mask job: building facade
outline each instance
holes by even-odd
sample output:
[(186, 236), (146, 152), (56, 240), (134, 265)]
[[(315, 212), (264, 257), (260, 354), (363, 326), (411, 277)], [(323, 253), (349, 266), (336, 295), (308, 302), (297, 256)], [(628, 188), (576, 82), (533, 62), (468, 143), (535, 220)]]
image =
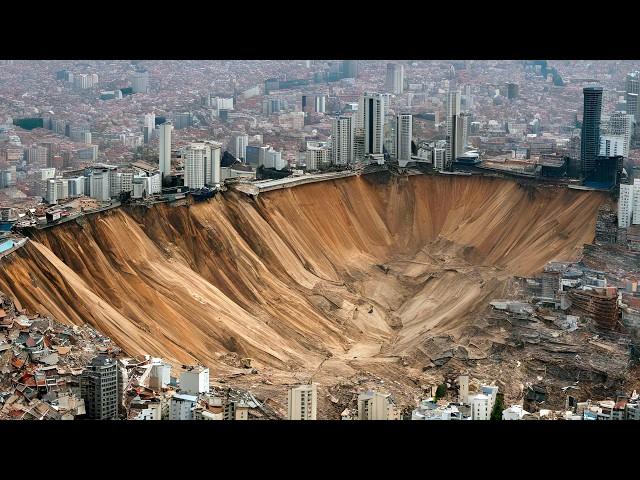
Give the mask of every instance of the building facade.
[(302, 385), (290, 388), (288, 392), (288, 420), (316, 420), (317, 410), (317, 388), (315, 384), (308, 385)]
[(85, 402), (86, 415), (90, 419), (105, 420), (116, 419), (118, 414), (118, 400), (119, 396), (118, 387), (118, 371), (117, 362), (113, 359), (103, 355), (96, 356), (83, 372), (81, 376), (80, 383), (81, 396)]

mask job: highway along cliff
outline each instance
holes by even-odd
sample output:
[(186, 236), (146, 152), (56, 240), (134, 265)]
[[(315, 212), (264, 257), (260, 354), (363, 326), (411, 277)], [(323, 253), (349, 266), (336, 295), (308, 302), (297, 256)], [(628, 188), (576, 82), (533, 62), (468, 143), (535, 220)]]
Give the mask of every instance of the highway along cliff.
[(231, 368), (229, 359), (249, 357), (258, 371), (302, 379), (313, 375), (329, 384), (366, 371), (397, 382), (399, 370), (416, 381), (427, 358), (430, 338), (446, 336), (457, 345), (464, 345), (469, 358), (481, 358), (492, 338), (471, 333), (492, 299), (509, 297), (514, 277), (539, 273), (547, 262), (579, 259), (583, 244), (593, 242), (597, 210), (605, 200), (603, 194), (540, 186), (528, 187), (500, 178), (416, 175), (405, 177), (377, 174), (316, 183), (264, 193), (254, 199), (231, 189), (207, 201), (176, 207), (161, 203), (150, 208), (120, 208), (33, 233), (27, 245), (2, 261), (0, 288), (30, 311), (48, 314), (67, 324), (89, 324), (110, 337), (128, 353), (162, 356), (175, 364), (200, 362), (219, 369)]

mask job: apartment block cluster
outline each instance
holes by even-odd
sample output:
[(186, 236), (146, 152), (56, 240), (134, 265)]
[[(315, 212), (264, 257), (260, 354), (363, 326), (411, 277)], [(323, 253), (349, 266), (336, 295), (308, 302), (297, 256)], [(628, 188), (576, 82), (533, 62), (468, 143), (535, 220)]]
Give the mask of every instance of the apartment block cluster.
[(161, 193), (161, 177), (152, 166), (135, 164), (129, 169), (119, 169), (116, 165), (95, 164), (84, 169), (81, 175), (74, 176), (67, 171), (64, 176), (56, 174), (56, 168), (41, 169), (42, 181), (45, 185), (43, 198), (50, 206), (62, 201), (83, 196), (91, 197), (99, 202), (111, 202), (112, 198), (118, 198), (125, 194), (134, 199), (138, 199)]

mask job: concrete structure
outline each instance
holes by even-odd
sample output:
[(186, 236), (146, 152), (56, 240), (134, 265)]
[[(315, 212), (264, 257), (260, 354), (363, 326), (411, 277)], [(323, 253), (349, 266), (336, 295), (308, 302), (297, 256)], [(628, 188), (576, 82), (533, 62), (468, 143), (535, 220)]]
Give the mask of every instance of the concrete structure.
[(383, 154), (384, 136), (384, 125), (385, 111), (383, 97), (380, 93), (369, 93), (365, 92), (360, 99), (359, 103), (357, 127), (363, 128), (364, 134), (364, 155), (377, 154)]
[(171, 397), (169, 415), (169, 420), (194, 420), (194, 408), (196, 407), (197, 399), (197, 395), (179, 394), (175, 394)]
[(412, 142), (412, 114), (400, 114), (396, 116), (396, 128), (395, 126), (396, 134), (396, 157), (401, 167), (405, 166), (411, 160), (412, 154), (411, 146)]
[(358, 420), (400, 420), (400, 413), (390, 394), (384, 394), (377, 392), (369, 391), (358, 396)]
[(118, 371), (117, 362), (113, 359), (103, 355), (96, 356), (83, 372), (80, 379), (80, 383), (81, 397), (84, 399), (87, 418), (101, 420), (116, 419), (118, 412), (118, 400), (119, 396), (118, 387)]
[(307, 149), (305, 152), (305, 162), (307, 171), (315, 171), (329, 164), (329, 150), (324, 142), (307, 142)]
[(638, 189), (634, 189), (634, 185), (626, 184), (620, 184), (620, 193), (618, 201), (618, 228), (628, 228), (631, 223), (632, 217), (634, 210), (634, 192)]
[(633, 134), (634, 117), (631, 114), (623, 112), (615, 112), (610, 115), (607, 130), (607, 134), (611, 135), (622, 136), (624, 139), (624, 144), (622, 156), (628, 157), (631, 141)]
[(599, 152), (600, 144), (600, 125), (602, 109), (602, 97), (603, 91), (602, 87), (586, 87), (583, 89), (584, 101), (584, 109), (581, 140), (581, 166), (582, 174), (586, 175), (592, 171), (596, 165), (596, 158)]
[(132, 89), (133, 93), (149, 93), (149, 71), (137, 71), (132, 74), (131, 79)]
[(400, 64), (395, 63), (387, 64), (386, 82), (386, 86), (387, 90), (396, 95), (401, 95), (404, 90), (404, 66)]
[(472, 420), (489, 420), (491, 415), (491, 409), (490, 405), (491, 401), (490, 397), (484, 394), (478, 394), (474, 396), (470, 399), (472, 415)]
[(600, 138), (600, 144), (599, 155), (609, 157), (619, 156), (628, 157), (628, 147), (626, 143), (625, 137), (621, 135), (602, 135)]
[(209, 393), (209, 369), (201, 366), (193, 366), (181, 371), (180, 380), (180, 391), (186, 393), (190, 394)]
[(288, 395), (288, 420), (316, 420), (317, 406), (317, 388), (315, 384), (308, 385), (302, 385), (289, 388)]
[(110, 172), (106, 171), (94, 171), (90, 178), (90, 196), (100, 201), (104, 201), (105, 202), (110, 201), (111, 197), (110, 184)]
[(173, 126), (169, 121), (159, 126), (160, 139), (159, 137), (159, 167), (161, 175), (163, 179), (169, 175), (171, 170), (171, 134)]
[(460, 130), (462, 126), (460, 118), (460, 91), (454, 90), (448, 92), (446, 107), (446, 137), (447, 145), (445, 163), (445, 169), (449, 169), (456, 158), (463, 153), (463, 146), (460, 141)]
[(502, 411), (502, 420), (521, 420), (523, 416), (530, 414), (526, 411), (519, 405), (514, 405)]
[(353, 117), (349, 116), (340, 116), (332, 119), (331, 136), (331, 162), (335, 165), (348, 165), (353, 163), (354, 159), (354, 132)]
[(232, 153), (237, 159), (244, 160), (246, 157), (246, 150), (248, 143), (248, 135), (244, 134), (234, 135), (232, 138), (231, 147)]
[(467, 404), (469, 395), (469, 375), (460, 375), (458, 378), (458, 403), (463, 404)]

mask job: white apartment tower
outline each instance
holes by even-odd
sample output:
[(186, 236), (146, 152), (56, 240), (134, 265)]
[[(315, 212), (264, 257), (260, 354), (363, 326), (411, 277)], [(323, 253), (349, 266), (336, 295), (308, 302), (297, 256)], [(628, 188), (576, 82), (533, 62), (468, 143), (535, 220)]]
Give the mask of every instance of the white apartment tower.
[(295, 387), (291, 387), (288, 392), (288, 420), (316, 420), (317, 408), (317, 388), (315, 384), (311, 384), (309, 385), (302, 385)]
[(364, 154), (383, 154), (384, 134), (384, 104), (382, 95), (378, 93), (369, 93), (365, 92), (360, 99), (358, 111), (358, 126), (364, 129)]
[(620, 184), (620, 193), (618, 203), (618, 226), (621, 228), (626, 228), (630, 226), (633, 211), (634, 189), (634, 185), (626, 184)]
[(354, 162), (354, 132), (353, 117), (349, 116), (340, 116), (332, 119), (332, 133), (331, 156), (331, 160), (334, 165), (348, 165)]
[(472, 420), (489, 420), (491, 415), (491, 409), (490, 405), (491, 401), (489, 396), (482, 394), (478, 394), (473, 397), (471, 401), (471, 406)]
[(600, 148), (599, 155), (609, 157), (617, 156), (621, 156), (626, 157), (628, 153), (628, 148), (625, 148), (625, 140), (624, 136), (620, 135), (602, 135), (600, 138)]
[(631, 114), (623, 112), (614, 112), (609, 118), (607, 133), (610, 135), (622, 136), (624, 138), (623, 149), (623, 156), (628, 157), (631, 139), (633, 132), (633, 128), (634, 118)]
[(358, 420), (400, 420), (400, 413), (390, 394), (386, 394), (371, 391), (358, 395)]
[(234, 156), (238, 159), (244, 160), (246, 156), (246, 148), (248, 144), (248, 135), (244, 134), (239, 135), (234, 135), (232, 140), (232, 144), (231, 146), (233, 150), (232, 152)]
[(396, 155), (401, 167), (406, 166), (407, 162), (411, 161), (412, 151), (411, 152), (412, 132), (412, 114), (400, 114), (396, 116), (396, 126), (395, 130), (396, 136)]
[(631, 224), (636, 225), (640, 224), (640, 179), (634, 179), (631, 208), (632, 208)]
[(173, 127), (172, 122), (167, 122), (159, 126), (160, 133), (159, 144), (159, 168), (162, 176), (166, 177), (170, 174), (171, 168), (171, 134)]
[(469, 384), (469, 375), (460, 375), (458, 378), (459, 393), (458, 394), (458, 403), (463, 404), (468, 404)]
[(190, 144), (185, 151), (184, 167), (185, 171), (184, 185), (193, 189), (198, 189), (208, 185), (213, 185), (221, 182), (221, 144), (209, 141), (204, 142), (195, 142)]

